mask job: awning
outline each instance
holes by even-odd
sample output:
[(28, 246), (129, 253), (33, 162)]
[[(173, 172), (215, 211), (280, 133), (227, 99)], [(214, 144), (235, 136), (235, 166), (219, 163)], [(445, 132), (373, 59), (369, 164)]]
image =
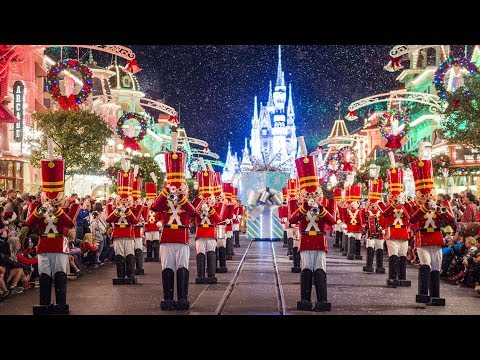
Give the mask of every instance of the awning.
[(7, 106), (0, 103), (0, 123), (18, 123), (19, 121), (15, 116), (8, 108)]

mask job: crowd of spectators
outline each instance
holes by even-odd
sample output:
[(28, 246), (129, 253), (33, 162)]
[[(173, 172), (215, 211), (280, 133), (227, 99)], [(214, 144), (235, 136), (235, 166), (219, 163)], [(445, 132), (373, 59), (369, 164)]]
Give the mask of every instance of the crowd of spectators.
[[(15, 190), (0, 191), (0, 302), (7, 298), (39, 286), (38, 261), (36, 249), (39, 238), (39, 234), (25, 226), (25, 222), (29, 215), (31, 204), (39, 201), (39, 194), (33, 195), (26, 193), (21, 194)], [(77, 194), (73, 194), (65, 199), (64, 207), (68, 208), (74, 201), (80, 204), (80, 209), (72, 220), (75, 225), (66, 235), (69, 242), (69, 267), (68, 280), (76, 280), (81, 276), (106, 263), (113, 263), (115, 256), (111, 235), (113, 228), (107, 223), (105, 214), (106, 202), (97, 202), (89, 196), (80, 199)]]

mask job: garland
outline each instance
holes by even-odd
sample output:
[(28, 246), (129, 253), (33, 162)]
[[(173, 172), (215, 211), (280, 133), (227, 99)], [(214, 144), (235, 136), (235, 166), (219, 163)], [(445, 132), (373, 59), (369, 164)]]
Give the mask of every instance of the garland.
[[(144, 138), (147, 132), (147, 126), (148, 128), (147, 120), (143, 117), (136, 113), (126, 113), (118, 119), (116, 126), (116, 130), (117, 134), (121, 140), (124, 140), (124, 147), (133, 150), (140, 150), (139, 142)], [(130, 137), (125, 134), (123, 127), (126, 120), (130, 120), (132, 119), (136, 120), (140, 124), (141, 130), (137, 136)]]
[(451, 92), (447, 91), (445, 85), (444, 78), (448, 70), (455, 66), (465, 68), (469, 73), (480, 72), (477, 68), (474, 63), (463, 57), (458, 57), (456, 58), (449, 58), (443, 61), (439, 66), (434, 76), (434, 84), (438, 95), (441, 99), (445, 99)]
[[(91, 70), (85, 65), (74, 59), (66, 59), (56, 63), (52, 66), (47, 74), (46, 83), (46, 87), (52, 98), (60, 103), (60, 106), (64, 109), (78, 109), (78, 105), (82, 104), (88, 97), (90, 95), (93, 84)], [(83, 85), (78, 94), (72, 94), (68, 96), (61, 95), (59, 80), (59, 74), (61, 71), (69, 69), (81, 75), (82, 79)]]

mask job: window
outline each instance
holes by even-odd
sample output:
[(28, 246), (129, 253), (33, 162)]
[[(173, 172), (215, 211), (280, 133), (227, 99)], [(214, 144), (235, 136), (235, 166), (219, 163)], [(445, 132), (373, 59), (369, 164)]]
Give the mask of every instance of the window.
[(433, 48), (428, 48), (427, 51), (427, 66), (436, 66), (436, 50)]

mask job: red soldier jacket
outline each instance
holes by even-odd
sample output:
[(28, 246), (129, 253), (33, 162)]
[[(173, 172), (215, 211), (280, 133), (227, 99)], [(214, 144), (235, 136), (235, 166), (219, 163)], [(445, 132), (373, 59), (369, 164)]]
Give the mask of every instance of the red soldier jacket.
[(428, 209), (425, 205), (421, 205), (419, 209), (410, 217), (410, 222), (414, 224), (417, 223), (419, 228), (415, 235), (415, 246), (444, 246), (444, 239), (441, 230), (442, 222), (451, 225), (454, 223), (454, 218), (448, 211), (444, 213), (436, 212)]
[(42, 214), (38, 212), (38, 206), (30, 215), (26, 221), (26, 226), (31, 227), (38, 226), (39, 235), (40, 235), (36, 253), (69, 253), (68, 241), (64, 235), (70, 228), (74, 227), (74, 224), (68, 215), (64, 211), (62, 208), (58, 208), (52, 213)]
[(325, 234), (325, 226), (335, 224), (333, 217), (323, 206), (319, 206), (319, 214), (315, 217), (310, 211), (311, 207), (307, 204), (303, 204), (293, 213), (290, 219), (291, 223), (296, 224), (298, 223), (301, 234), (299, 251), (306, 250), (315, 250), (328, 251), (328, 247)]
[[(365, 211), (365, 212), (368, 228), (369, 238), (383, 239), (384, 236), (381, 230), (384, 228), (385, 223), (384, 225), (385, 220), (384, 215), (383, 215), (381, 210), (377, 210), (375, 213), (370, 210)], [(375, 220), (376, 217), (376, 222)]]
[[(134, 239), (134, 234), (133, 227), (138, 221), (130, 207), (125, 212), (125, 216), (120, 216), (114, 209), (107, 218), (106, 222), (113, 224), (114, 228), (113, 227), (112, 239), (121, 238), (129, 238)], [(107, 207), (111, 209), (111, 206)]]
[(393, 240), (408, 240), (409, 236), (408, 235), (409, 218), (410, 218), (409, 212), (401, 205), (395, 206), (391, 204), (387, 205), (383, 203), (379, 203), (379, 206), (382, 211), (385, 218), (384, 222), (387, 233), (387, 238)]
[(243, 216), (243, 206), (234, 206), (234, 215), (236, 215), (233, 220), (233, 224), (239, 224), (240, 222), (238, 216)]
[(197, 225), (196, 228), (196, 239), (209, 238), (216, 238), (216, 226), (221, 220), (219, 216), (216, 212), (215, 208), (210, 208), (208, 212), (207, 217), (201, 216), (204, 215), (201, 210), (196, 212), (195, 219)]
[(134, 211), (134, 215), (137, 219), (137, 224), (133, 227), (134, 231), (134, 238), (138, 238), (142, 237), (141, 230), (144, 226), (143, 221), (144, 223), (143, 214), (143, 210), (144, 206), (143, 205), (137, 204), (135, 207)]
[(345, 222), (347, 226), (347, 231), (350, 233), (361, 233), (363, 230), (364, 225), (365, 227), (365, 220), (364, 209), (359, 208), (354, 212), (348, 209), (345, 209), (345, 217)]
[(298, 200), (296, 199), (291, 199), (293, 200), (288, 200), (287, 202), (288, 216), (286, 216), (290, 219), (293, 214), (298, 208)]
[[(233, 230), (232, 223), (233, 219), (234, 211), (235, 206), (233, 204), (229, 204), (224, 206), (222, 215), (221, 219), (225, 222), (225, 231), (231, 231)], [(226, 220), (230, 220), (227, 224)]]
[(182, 243), (188, 245), (188, 232), (190, 219), (196, 215), (195, 209), (185, 196), (181, 197), (176, 204), (175, 204), (167, 199), (168, 193), (165, 187), (150, 208), (154, 211), (162, 213), (163, 223), (163, 228), (160, 241), (162, 243)]
[(150, 210), (148, 206), (144, 206), (142, 210), (142, 216), (145, 222), (145, 225), (144, 232), (152, 232), (159, 231), (160, 227), (156, 224), (161, 220), (161, 213)]

